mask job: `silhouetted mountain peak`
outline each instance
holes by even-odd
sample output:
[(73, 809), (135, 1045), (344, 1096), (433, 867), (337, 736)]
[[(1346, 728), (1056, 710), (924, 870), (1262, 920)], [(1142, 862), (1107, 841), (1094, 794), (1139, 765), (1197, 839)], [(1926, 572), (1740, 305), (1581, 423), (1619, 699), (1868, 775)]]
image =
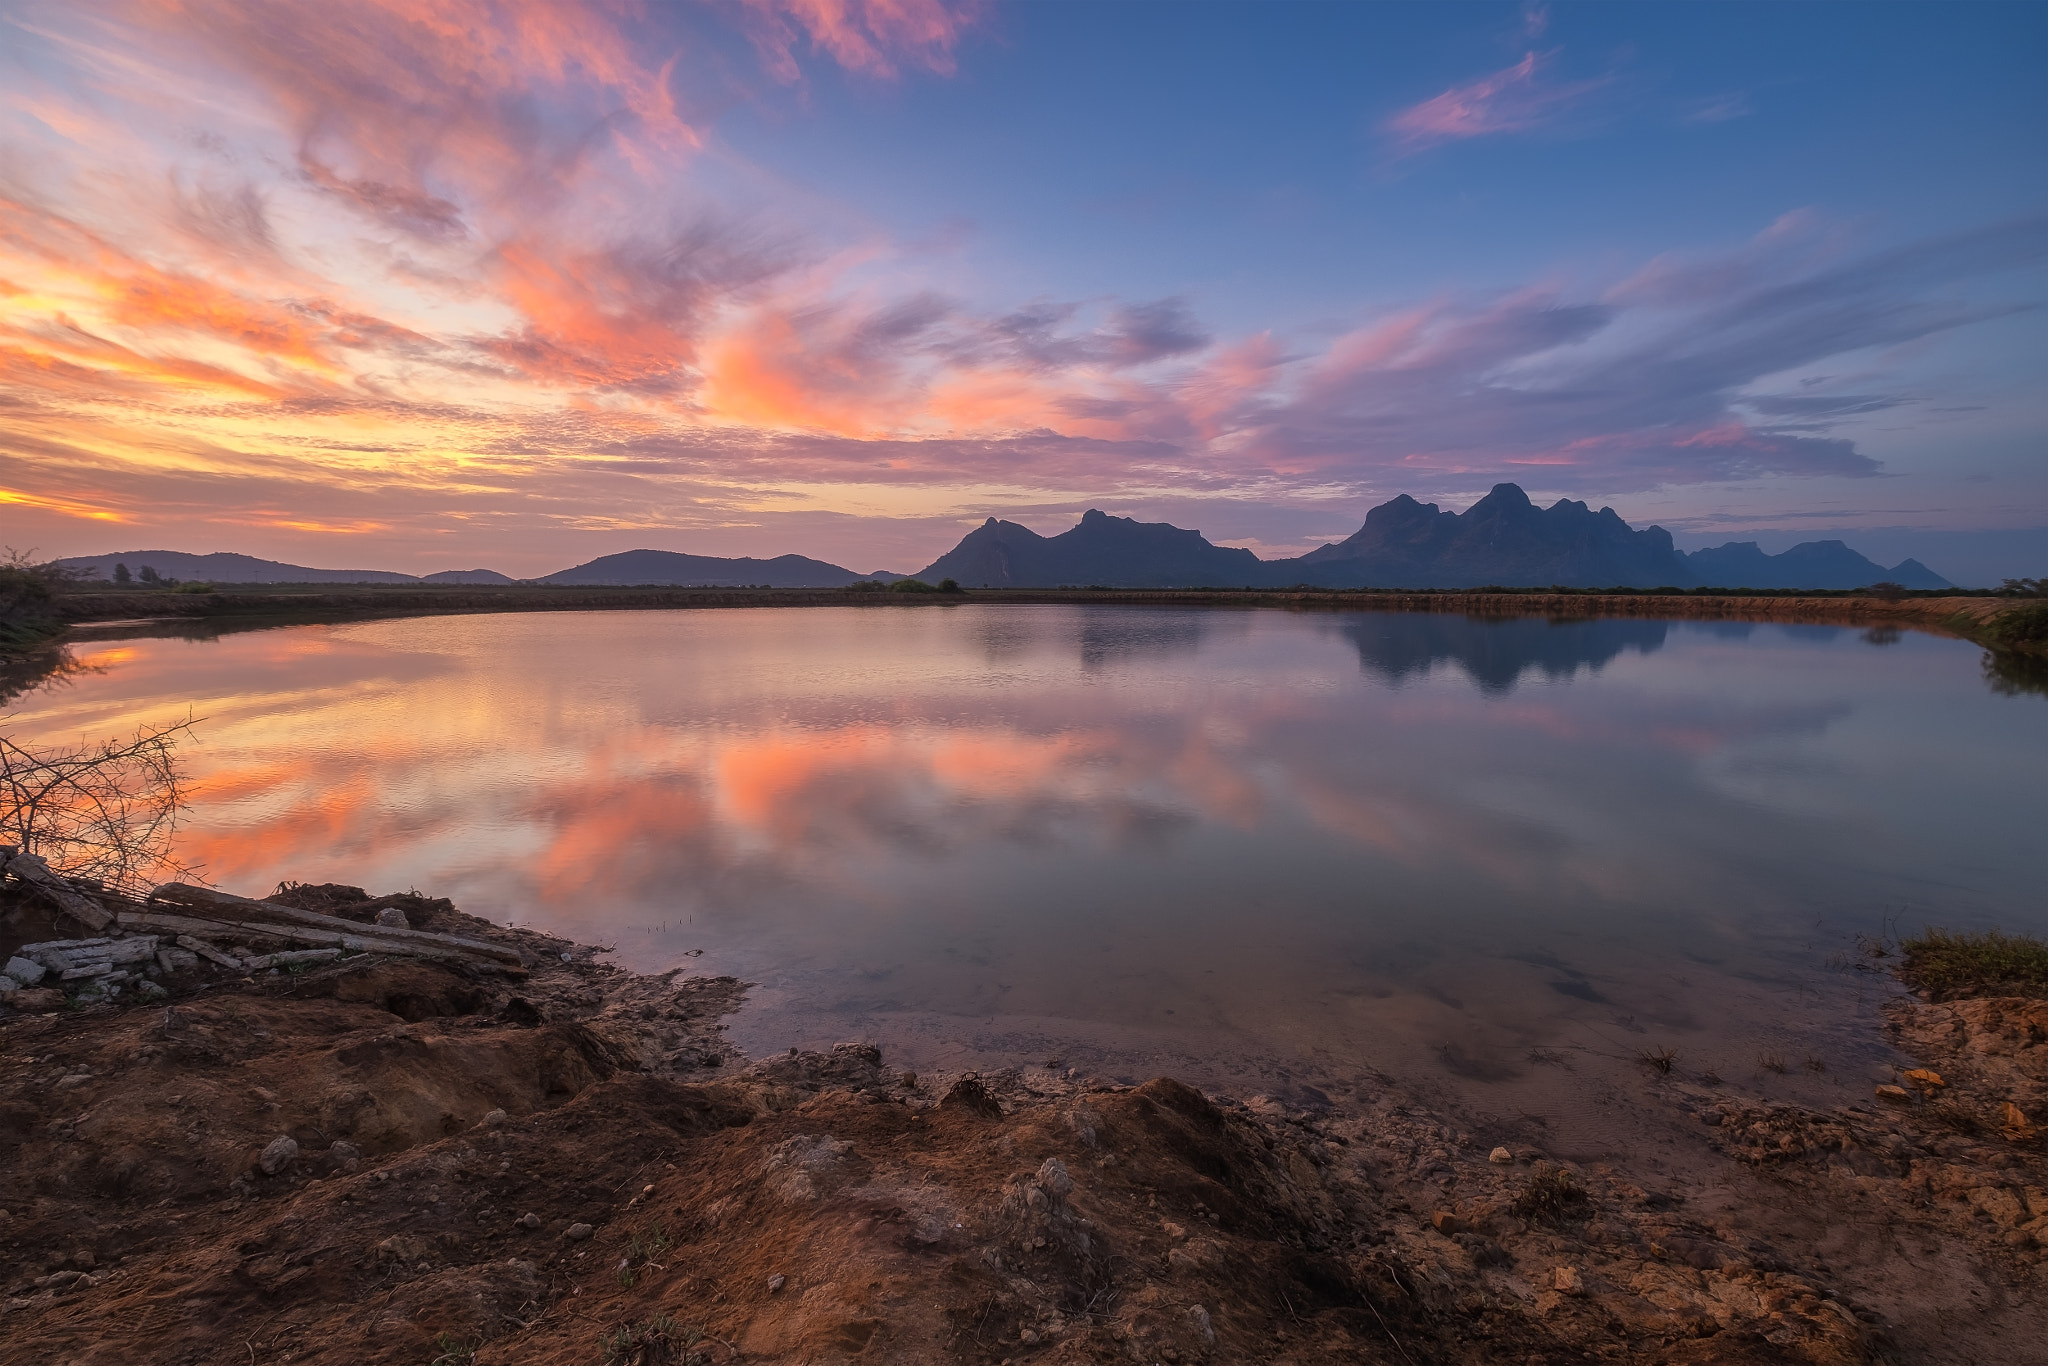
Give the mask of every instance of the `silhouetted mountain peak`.
[(1262, 563), (1248, 550), (1213, 546), (1197, 531), (1107, 514), (1099, 509), (1088, 509), (1074, 527), (1047, 538), (1017, 524), (989, 519), (917, 575), (927, 581), (950, 577), (966, 587), (1042, 587), (1095, 584), (1144, 587), (1240, 585), (1261, 582)]

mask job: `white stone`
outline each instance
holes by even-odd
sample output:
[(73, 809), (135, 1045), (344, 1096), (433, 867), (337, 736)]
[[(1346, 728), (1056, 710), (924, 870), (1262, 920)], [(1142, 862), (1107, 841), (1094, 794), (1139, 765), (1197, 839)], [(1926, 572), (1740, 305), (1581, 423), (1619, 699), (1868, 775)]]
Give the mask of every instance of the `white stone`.
[(5, 975), (25, 986), (33, 985), (41, 980), (46, 970), (41, 964), (25, 958), (15, 956), (8, 959), (3, 970)]

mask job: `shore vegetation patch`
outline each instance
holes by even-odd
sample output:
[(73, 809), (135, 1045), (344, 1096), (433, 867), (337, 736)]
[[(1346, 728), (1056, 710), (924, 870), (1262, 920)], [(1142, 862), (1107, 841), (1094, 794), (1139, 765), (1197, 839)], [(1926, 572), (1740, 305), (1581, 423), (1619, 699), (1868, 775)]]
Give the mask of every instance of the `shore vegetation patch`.
[(2048, 999), (2048, 943), (2034, 936), (1991, 930), (1978, 933), (1955, 933), (1932, 926), (1916, 937), (1902, 941), (1902, 960), (1896, 971), (1901, 981), (1935, 1001), (1996, 996)]

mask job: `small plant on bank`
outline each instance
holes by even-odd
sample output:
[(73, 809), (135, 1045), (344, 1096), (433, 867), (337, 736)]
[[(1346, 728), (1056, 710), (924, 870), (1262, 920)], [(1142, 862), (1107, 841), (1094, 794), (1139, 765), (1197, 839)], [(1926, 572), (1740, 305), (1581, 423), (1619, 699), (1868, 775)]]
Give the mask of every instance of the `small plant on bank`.
[(700, 1330), (679, 1324), (664, 1312), (640, 1324), (628, 1323), (599, 1336), (603, 1366), (701, 1366), (708, 1361), (709, 1353), (691, 1350), (706, 1337)]
[(1775, 1052), (1767, 1051), (1759, 1054), (1758, 1064), (1761, 1069), (1780, 1075), (1786, 1074), (1788, 1070), (1787, 1064), (1782, 1054)]
[(1554, 1168), (1549, 1170), (1539, 1170), (1523, 1190), (1511, 1201), (1511, 1210), (1517, 1217), (1533, 1223), (1554, 1223), (1584, 1212), (1587, 1204), (1587, 1195), (1574, 1181), (1568, 1169)]
[(444, 1330), (436, 1335), (434, 1346), (438, 1354), (432, 1359), (428, 1366), (470, 1366), (481, 1342), (458, 1338)]
[(1676, 1051), (1669, 1048), (1663, 1048), (1653, 1051), (1643, 1051), (1638, 1054), (1637, 1060), (1662, 1075), (1669, 1075), (1678, 1057)]
[(1806, 1071), (1818, 1075), (1824, 1074), (1828, 1071), (1825, 1061), (1818, 1056), (1809, 1054), (1806, 1058), (1804, 1064)]
[(1938, 1001), (1967, 997), (2014, 996), (2048, 999), (2048, 942), (2030, 935), (2009, 935), (1995, 929), (1975, 934), (1958, 934), (1934, 927), (1901, 944), (1902, 961), (1895, 971), (1902, 982)]

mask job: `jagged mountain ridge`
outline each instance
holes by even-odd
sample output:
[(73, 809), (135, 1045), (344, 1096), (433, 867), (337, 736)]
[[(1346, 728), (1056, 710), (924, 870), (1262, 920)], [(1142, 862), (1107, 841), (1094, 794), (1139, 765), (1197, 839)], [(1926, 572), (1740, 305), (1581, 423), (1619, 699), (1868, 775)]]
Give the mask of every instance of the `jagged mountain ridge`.
[(1075, 527), (1048, 538), (1015, 523), (990, 518), (915, 577), (934, 583), (950, 577), (964, 586), (1058, 586), (1063, 584), (1126, 587), (1222, 586), (1258, 583), (1268, 566), (1248, 550), (1214, 546), (1197, 532), (1161, 523), (1142, 523), (1089, 509)]
[(1886, 569), (1837, 542), (1812, 542), (1771, 557), (1749, 542), (1686, 555), (1661, 526), (1635, 530), (1612, 510), (1566, 499), (1540, 509), (1514, 484), (1502, 483), (1461, 514), (1402, 495), (1372, 509), (1356, 534), (1293, 559), (1262, 561), (1247, 550), (1214, 546), (1196, 532), (1088, 511), (1076, 527), (1047, 538), (1015, 523), (990, 518), (917, 576), (928, 580), (950, 576), (966, 587), (1048, 587), (1095, 584), (1110, 587), (1280, 587), (1298, 584), (1331, 588), (1611, 587), (1854, 588), (1889, 580), (1910, 588), (1948, 588), (1948, 582), (1911, 559)]

